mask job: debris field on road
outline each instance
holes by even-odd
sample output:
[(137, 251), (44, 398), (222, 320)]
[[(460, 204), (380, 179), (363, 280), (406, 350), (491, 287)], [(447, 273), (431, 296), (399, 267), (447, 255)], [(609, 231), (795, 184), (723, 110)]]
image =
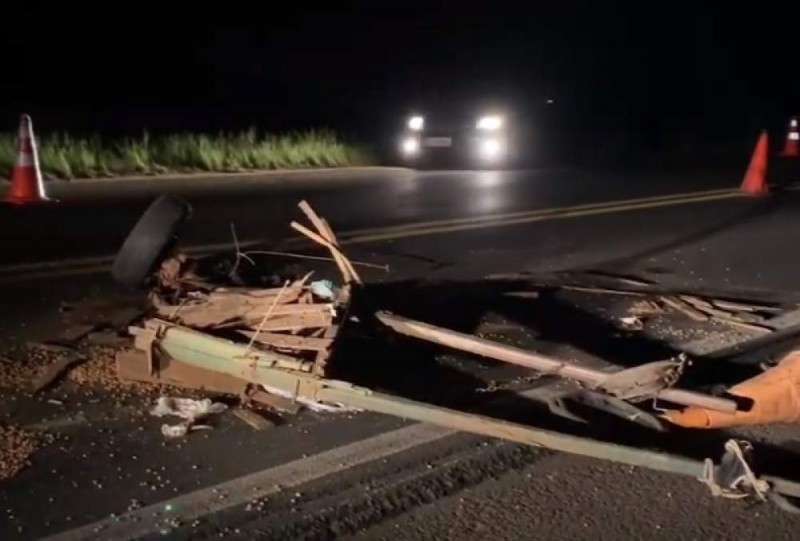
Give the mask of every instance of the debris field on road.
[[(138, 363), (140, 373), (158, 377), (162, 362), (176, 370), (195, 370), (188, 387), (211, 385), (218, 378), (241, 380), (239, 394), (246, 403), (252, 390), (318, 410), (355, 409), (391, 414), (518, 442), (692, 475), (718, 487), (728, 473), (709, 466), (707, 461), (688, 464), (685, 458), (543, 429), (387, 394), (337, 377), (336, 363), (348, 363), (344, 357), (329, 365), (343, 327), (367, 324), (348, 322), (352, 298), (364, 294), (361, 278), (339, 246), (331, 226), (304, 201), (298, 205), (316, 231), (293, 221), (290, 227), (329, 250), (344, 279), (340, 289), (326, 283), (322, 297), (319, 293), (320, 282), (309, 283), (310, 275), (284, 282), (281, 288), (227, 287), (197, 274), (195, 265), (183, 254), (162, 260), (150, 298), (155, 316), (130, 329), (139, 356), (120, 356), (120, 372), (131, 372), (122, 365)], [(542, 375), (570, 380), (579, 386), (557, 400), (577, 395), (582, 403), (646, 427), (665, 431), (663, 420), (681, 425), (681, 406), (712, 415), (736, 416), (741, 405), (736, 396), (716, 396), (677, 387), (688, 362), (685, 355), (616, 370), (598, 370), (381, 311), (371, 313), (373, 325), (455, 350), (531, 369)], [(655, 295), (646, 289), (652, 285), (626, 277), (604, 277), (628, 287), (621, 289), (582, 287), (583, 291), (632, 295), (639, 299), (636, 329), (644, 326), (638, 318), (657, 311), (674, 310), (695, 322), (712, 321), (754, 333), (772, 332), (769, 322), (777, 307), (733, 299), (707, 298), (678, 292)], [(751, 476), (719, 488), (763, 499), (766, 489)], [(750, 471), (741, 449), (749, 443), (730, 438), (725, 451), (736, 455), (735, 466)], [(778, 479), (776, 491), (800, 497), (800, 485)], [(762, 397), (742, 395), (752, 400), (751, 410), (759, 410)], [(646, 409), (647, 401), (662, 403), (655, 411)], [(561, 403), (555, 402), (550, 409), (557, 413)], [(774, 421), (767, 417), (755, 417), (760, 422)], [(561, 282), (558, 287), (581, 288)], [(781, 370), (786, 360), (771, 370)], [(169, 380), (180, 385), (180, 376)], [(237, 252), (236, 268), (242, 256)], [(630, 330), (632, 324), (621, 321)]]
[[(304, 201), (298, 206), (311, 226), (292, 221), (291, 228), (328, 250), (343, 279), (341, 284), (314, 279), (313, 272), (265, 275), (247, 255), (236, 251), (234, 260), (205, 262), (183, 255), (166, 236), (159, 252), (146, 254), (147, 276), (126, 275), (126, 285), (140, 284), (148, 289), (144, 311), (115, 319), (113, 325), (86, 324), (73, 326), (70, 337), (30, 346), (53, 357), (35, 373), (5, 382), (17, 387), (23, 379), (30, 390), (41, 394), (65, 374), (78, 385), (101, 381), (112, 387), (148, 389), (147, 398), (158, 398), (153, 415), (172, 414), (184, 419), (179, 425), (162, 425), (165, 438), (190, 438), (190, 432), (207, 428), (205, 418), (229, 409), (227, 405), (188, 399), (186, 393), (228, 395), (239, 403), (230, 411), (254, 430), (268, 430), (281, 415), (295, 415), (305, 408), (321, 412), (373, 411), (530, 445), (691, 476), (707, 484), (713, 495), (731, 498), (780, 499), (784, 508), (791, 507), (786, 497), (800, 497), (800, 484), (773, 471), (763, 472), (753, 466), (760, 449), (733, 432), (721, 432), (714, 460), (674, 452), (693, 433), (681, 427), (714, 428), (796, 421), (800, 416), (795, 365), (800, 356), (785, 351), (775, 365), (745, 368), (745, 381), (719, 377), (724, 364), (685, 352), (617, 364), (613, 357), (597, 367), (403, 316), (379, 305), (341, 247), (331, 226)], [(352, 374), (345, 337), (352, 334), (383, 340), (415, 340), (530, 371), (517, 379), (538, 390), (553, 420), (568, 422), (564, 431), (548, 420), (537, 426), (483, 413), (484, 409), (431, 402), (378, 389), (392, 385), (364, 386)], [(730, 346), (744, 350), (753, 341), (765, 342), (791, 328), (796, 303), (771, 302), (745, 295), (672, 290), (634, 277), (583, 273), (561, 273), (554, 275), (504, 275), (487, 277), (486, 283), (508, 284), (501, 296), (537, 310), (555, 292), (627, 300), (626, 312), (613, 317), (617, 333), (643, 338), (661, 316), (681, 319), (691, 329), (722, 327), (740, 338)], [(574, 406), (612, 417), (631, 430), (631, 438), (603, 433), (601, 423), (574, 411)], [(17, 460), (3, 458), (3, 467), (16, 472), (27, 459)], [(660, 444), (641, 445), (642, 431)], [(88, 344), (94, 351), (88, 354), (73, 345)], [(378, 366), (387, 360), (376, 357), (367, 361)], [(19, 449), (32, 449), (26, 442)]]

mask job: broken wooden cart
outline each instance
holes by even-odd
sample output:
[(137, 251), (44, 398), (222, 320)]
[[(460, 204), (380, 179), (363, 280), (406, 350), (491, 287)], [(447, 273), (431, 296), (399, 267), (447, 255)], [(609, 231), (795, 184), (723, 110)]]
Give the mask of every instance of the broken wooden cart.
[[(361, 280), (351, 261), (345, 256), (330, 226), (304, 202), (300, 206), (317, 232), (294, 222), (291, 227), (330, 250), (332, 259), (341, 270), (345, 284), (339, 289), (328, 283), (310, 282), (308, 277), (284, 283), (281, 288), (222, 288), (197, 277), (184, 257), (165, 259), (159, 267), (158, 284), (152, 294), (154, 317), (130, 329), (137, 352), (119, 355), (119, 373), (124, 377), (239, 394), (286, 411), (295, 411), (302, 405), (323, 409), (366, 410), (539, 447), (695, 477), (715, 488), (719, 494), (765, 498), (800, 497), (800, 483), (777, 477), (755, 477), (742, 443), (731, 439), (720, 464), (568, 434), (431, 404), (381, 392), (331, 377), (328, 363), (343, 325), (348, 324), (351, 296), (357, 293)], [(444, 346), (576, 380), (595, 393), (617, 402), (653, 396), (670, 403), (727, 412), (736, 411), (736, 402), (674, 387), (680, 372), (680, 360), (671, 360), (613, 373), (600, 372), (575, 364), (386, 313), (377, 313), (377, 319), (393, 331)]]

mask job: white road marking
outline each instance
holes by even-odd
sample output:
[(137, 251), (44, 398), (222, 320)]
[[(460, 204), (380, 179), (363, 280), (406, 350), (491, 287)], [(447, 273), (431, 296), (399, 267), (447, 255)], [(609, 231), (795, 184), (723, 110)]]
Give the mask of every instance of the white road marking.
[(192, 492), (111, 518), (106, 519), (48, 537), (48, 541), (109, 540), (131, 540), (171, 529), (170, 523), (179, 519), (183, 524), (199, 517), (220, 511), (280, 492), (285, 489), (301, 485), (347, 469), (387, 457), (424, 444), (433, 442), (456, 433), (456, 430), (425, 424), (415, 424), (322, 452), (313, 456), (296, 460), (210, 487)]
[[(169, 530), (171, 521), (180, 520), (184, 525), (188, 521), (271, 495), (287, 489), (320, 479), (332, 474), (388, 457), (416, 447), (437, 441), (460, 432), (455, 429), (424, 423), (415, 424), (387, 432), (325, 451), (312, 456), (296, 460), (189, 493), (111, 518), (102, 520), (46, 538), (45, 541), (131, 540), (151, 534)], [(545, 400), (549, 395), (537, 388), (518, 392), (520, 396), (534, 400)]]

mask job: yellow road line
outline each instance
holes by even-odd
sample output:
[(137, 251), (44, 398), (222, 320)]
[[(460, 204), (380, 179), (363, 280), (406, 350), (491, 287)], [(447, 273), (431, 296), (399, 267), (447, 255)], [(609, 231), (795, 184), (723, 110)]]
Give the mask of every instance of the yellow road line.
[[(563, 219), (685, 204), (741, 197), (743, 193), (738, 190), (725, 189), (620, 200), (518, 212), (489, 216), (470, 217), (421, 222), (384, 227), (345, 231), (339, 234), (340, 244), (361, 244), (430, 235), (522, 224), (553, 219)], [(0, 267), (0, 282), (46, 277), (88, 274), (109, 269), (114, 256), (109, 256), (16, 265), (7, 267)], [(233, 247), (232, 242), (185, 247), (184, 252), (200, 255)], [(284, 246), (306, 245), (305, 239), (292, 238), (282, 244)], [(240, 243), (240, 247), (252, 246), (262, 243), (258, 239)]]
[(558, 209), (551, 209), (549, 213), (530, 214), (515, 218), (497, 219), (490, 221), (483, 221), (459, 223), (423, 228), (394, 229), (381, 232), (361, 234), (340, 240), (340, 244), (359, 244), (420, 236), (424, 236), (488, 228), (522, 224), (553, 219), (561, 219), (615, 213), (636, 210), (669, 206), (742, 197), (742, 193), (728, 191), (692, 197), (685, 197), (681, 199), (651, 200), (645, 200), (641, 202), (589, 207), (589, 206)]
[(336, 234), (340, 239), (355, 236), (372, 233), (384, 233), (390, 231), (403, 231), (411, 229), (423, 229), (433, 227), (486, 222), (492, 222), (509, 219), (560, 214), (567, 212), (610, 207), (648, 202), (680, 200), (685, 198), (707, 196), (722, 194), (740, 194), (741, 192), (727, 188), (722, 189), (657, 196), (652, 196), (594, 203), (588, 203), (577, 205), (520, 211), (502, 214), (435, 220), (390, 226), (358, 229), (343, 232)]

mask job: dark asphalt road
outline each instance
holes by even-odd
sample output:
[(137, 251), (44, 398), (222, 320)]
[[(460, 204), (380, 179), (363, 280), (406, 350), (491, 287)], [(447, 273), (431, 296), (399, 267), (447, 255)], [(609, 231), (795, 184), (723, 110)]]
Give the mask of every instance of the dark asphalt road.
[[(182, 234), (183, 242), (188, 245), (231, 242), (230, 224), (235, 223), (241, 240), (260, 240), (271, 242), (294, 236), (287, 224), (297, 216), (296, 203), (307, 198), (339, 231), (451, 218), (487, 216), (511, 212), (721, 188), (736, 188), (741, 171), (645, 172), (623, 171), (591, 171), (571, 169), (525, 171), (466, 171), (409, 173), (397, 171), (361, 175), (351, 180), (274, 182), (271, 178), (260, 184), (251, 177), (245, 182), (236, 179), (215, 183), (186, 183), (172, 191), (186, 198), (194, 207), (194, 218)], [(62, 202), (43, 206), (0, 206), (0, 241), (3, 246), (0, 267), (14, 264), (112, 254), (116, 252), (130, 229), (152, 199), (160, 190), (155, 181), (114, 191), (107, 183), (77, 186), (60, 185), (50, 191)]]
[[(190, 522), (177, 537), (282, 538), (327, 539), (361, 533), (361, 539), (403, 538), (516, 539), (530, 536), (532, 527), (555, 539), (641, 538), (729, 539), (741, 532), (791, 539), (795, 520), (771, 507), (750, 512), (734, 502), (714, 500), (695, 481), (561, 455), (553, 455), (494, 441), (458, 435), (360, 467), (207, 517), (195, 533)], [(347, 249), (352, 257), (392, 264), (391, 274), (365, 270), (365, 278), (393, 293), (411, 311), (416, 301), (406, 290), (406, 279), (469, 280), (496, 273), (590, 267), (642, 275), (666, 284), (713, 289), (795, 291), (800, 197), (787, 193), (781, 198), (727, 200), (354, 245)], [(149, 504), (395, 429), (403, 421), (371, 414), (340, 416), (304, 414), (264, 433), (255, 433), (228, 414), (214, 431), (179, 442), (164, 442), (157, 430), (162, 421), (141, 414), (149, 402), (135, 397), (122, 408), (106, 408), (99, 392), (75, 396), (66, 388), (37, 398), (17, 397), (3, 405), (2, 414), (22, 425), (42, 420), (62, 422), (62, 438), (36, 455), (32, 467), (2, 485), (0, 537), (24, 539), (66, 530), (125, 511), (134, 499)], [(189, 195), (198, 212), (186, 242), (227, 241), (228, 222), (235, 218), (242, 237), (255, 238), (263, 228), (280, 228), (284, 237), (298, 200), (306, 197), (327, 216), (338, 230), (458, 216), (480, 215), (730, 186), (733, 175), (699, 177), (546, 171), (510, 173), (422, 173), (411, 178), (300, 188), (227, 189)], [(58, 328), (60, 302), (117, 298), (121, 293), (104, 274), (0, 286), (4, 309), (0, 311), (0, 343), (4, 348), (52, 337)], [(104, 214), (103, 227), (58, 228), (41, 231), (40, 243), (17, 260), (110, 253), (147, 203), (146, 197), (131, 197), (106, 204), (123, 212)], [(533, 325), (524, 346), (567, 358), (603, 357), (576, 336), (554, 335), (552, 325)], [(454, 300), (475, 290), (477, 282), (449, 285), (444, 281), (432, 286), (452, 296), (439, 309), (453, 317), (465, 315)], [(62, 206), (35, 212), (82, 216), (80, 210), (100, 214), (106, 203), (88, 199), (65, 200)], [(67, 234), (88, 251), (72, 254), (58, 236)], [(792, 427), (772, 435), (779, 441), (798, 441), (796, 430)], [(63, 399), (63, 407), (46, 403), (49, 397)], [(496, 374), (482, 367), (484, 378)]]

